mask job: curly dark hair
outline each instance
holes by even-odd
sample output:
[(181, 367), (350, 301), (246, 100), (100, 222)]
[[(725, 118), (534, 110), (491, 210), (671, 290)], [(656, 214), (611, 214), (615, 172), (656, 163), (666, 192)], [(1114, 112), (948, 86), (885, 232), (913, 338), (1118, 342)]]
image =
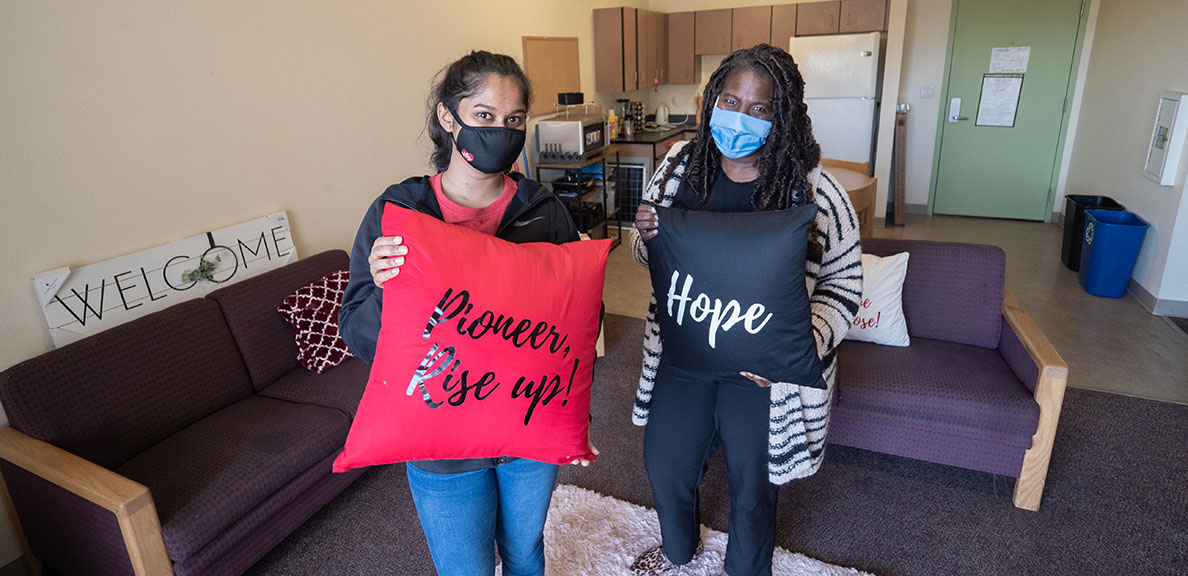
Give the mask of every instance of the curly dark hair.
[(813, 136), (804, 97), (804, 81), (792, 57), (782, 49), (766, 44), (760, 44), (751, 48), (732, 52), (711, 76), (705, 88), (699, 129), (694, 140), (684, 147), (669, 166), (663, 179), (668, 180), (678, 165), (688, 161), (683, 178), (703, 200), (707, 199), (712, 185), (720, 170), (719, 152), (710, 132), (708, 121), (728, 78), (738, 71), (749, 70), (772, 81), (773, 93), (771, 120), (773, 125), (756, 163), (759, 173), (751, 203), (756, 211), (780, 210), (814, 202), (813, 189), (806, 176), (820, 163), (820, 147)]
[(427, 100), (428, 111), (426, 128), (435, 148), (431, 158), (436, 170), (440, 173), (449, 167), (453, 146), (453, 136), (443, 128), (437, 118), (437, 104), (442, 103), (452, 112), (457, 113), (459, 104), (462, 99), (473, 95), (481, 89), (487, 77), (493, 75), (508, 77), (514, 80), (522, 92), (525, 111), (530, 109), (533, 97), (531, 85), (528, 78), (514, 58), (506, 55), (483, 51), (472, 52), (449, 65), (437, 73)]

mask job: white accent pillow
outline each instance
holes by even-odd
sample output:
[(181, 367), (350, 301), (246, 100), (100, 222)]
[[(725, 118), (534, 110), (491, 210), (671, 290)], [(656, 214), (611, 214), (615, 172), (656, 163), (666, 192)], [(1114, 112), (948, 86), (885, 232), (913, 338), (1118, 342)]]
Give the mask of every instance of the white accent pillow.
[(905, 252), (883, 258), (868, 254), (862, 254), (863, 282), (863, 292), (856, 318), (847, 333), (847, 339), (901, 347), (909, 346), (910, 341), (902, 305), (902, 291), (910, 254)]

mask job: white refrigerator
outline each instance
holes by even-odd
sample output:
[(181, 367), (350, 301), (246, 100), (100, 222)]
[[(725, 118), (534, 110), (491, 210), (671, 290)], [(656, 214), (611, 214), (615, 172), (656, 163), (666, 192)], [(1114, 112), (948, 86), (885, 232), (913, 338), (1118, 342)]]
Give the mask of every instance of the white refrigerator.
[(878, 101), (880, 50), (880, 32), (859, 34), (799, 37), (790, 38), (790, 51), (805, 81), (805, 99), (815, 138), (819, 143), (824, 157), (860, 162), (873, 162), (873, 148)]

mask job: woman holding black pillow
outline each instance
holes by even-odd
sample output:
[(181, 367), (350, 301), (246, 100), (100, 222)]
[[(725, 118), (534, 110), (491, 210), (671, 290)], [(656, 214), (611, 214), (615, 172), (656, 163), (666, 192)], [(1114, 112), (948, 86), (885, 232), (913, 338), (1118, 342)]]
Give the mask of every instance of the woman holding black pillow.
[(814, 203), (818, 208), (807, 252), (806, 272), (813, 333), (827, 388), (823, 389), (769, 380), (762, 375), (744, 371), (732, 378), (681, 368), (663, 360), (655, 294), (646, 325), (644, 364), (633, 413), (633, 423), (645, 426), (645, 462), (660, 522), (662, 545), (640, 553), (631, 567), (636, 575), (664, 575), (693, 560), (701, 550), (697, 491), (712, 451), (721, 444), (725, 452), (731, 504), (725, 571), (729, 576), (770, 575), (772, 568), (776, 498), (779, 485), (816, 473), (823, 454), (831, 393), (836, 371), (836, 349), (858, 311), (862, 287), (858, 218), (844, 190), (819, 166), (820, 154), (803, 101), (804, 83), (790, 54), (765, 43), (727, 56), (705, 86), (701, 128), (694, 139), (674, 146), (657, 170), (644, 194), (630, 239), (634, 259), (648, 267), (647, 241), (665, 232), (653, 204), (695, 210), (734, 212), (782, 210)]

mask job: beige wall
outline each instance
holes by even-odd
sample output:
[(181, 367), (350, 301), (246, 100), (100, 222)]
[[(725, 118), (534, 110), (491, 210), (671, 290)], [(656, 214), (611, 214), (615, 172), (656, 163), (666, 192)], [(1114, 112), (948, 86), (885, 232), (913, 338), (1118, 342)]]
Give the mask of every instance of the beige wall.
[[(364, 209), (388, 184), (427, 171), (429, 143), (422, 133), (426, 93), (433, 73), (474, 47), (522, 56), (521, 35), (578, 36), (584, 91), (593, 94), (592, 7), (610, 5), (646, 5), (635, 1), (536, 1), (340, 2), (318, 1), (148, 3), (127, 1), (95, 2), (0, 2), (0, 193), (4, 199), (0, 217), (0, 299), (6, 307), (0, 370), (53, 347), (30, 282), (36, 273), (63, 266), (77, 267), (287, 209), (300, 255), (332, 248), (348, 248)], [(0, 516), (0, 566), (20, 555), (7, 521)]]
[[(905, 184), (905, 202), (915, 208), (924, 208), (928, 204), (932, 165), (944, 78), (944, 67), (947, 49), (951, 0), (909, 0), (908, 5), (903, 60), (899, 96), (899, 102), (910, 104), (906, 133), (907, 146)], [(932, 88), (932, 96), (921, 93), (927, 86)]]
[(1188, 21), (1188, 4), (1180, 0), (1147, 0), (1140, 2), (1100, 0), (1091, 54), (1072, 152), (1066, 193), (1106, 195), (1116, 199), (1151, 223), (1133, 277), (1145, 290), (1161, 300), (1188, 302), (1188, 212), (1188, 200), (1184, 193), (1188, 160), (1181, 160), (1181, 171), (1174, 186), (1164, 187), (1142, 175), (1159, 93), (1170, 89), (1188, 93), (1188, 59), (1178, 56), (1176, 48), (1183, 48), (1183, 23)]

